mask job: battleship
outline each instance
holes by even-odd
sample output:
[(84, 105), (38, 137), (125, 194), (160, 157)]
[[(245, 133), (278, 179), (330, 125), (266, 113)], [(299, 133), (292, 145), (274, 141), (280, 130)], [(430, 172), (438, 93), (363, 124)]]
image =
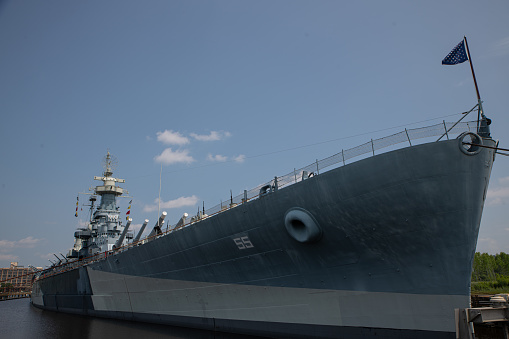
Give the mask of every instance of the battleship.
[[(490, 136), (489, 121), (483, 114), (474, 122), (440, 123), (432, 126), (410, 129), (348, 149), (267, 182), (209, 210), (203, 209), (190, 218), (186, 213), (174, 224), (162, 228), (167, 213), (163, 212), (145, 238), (143, 233), (149, 221), (145, 221), (136, 236), (129, 230), (131, 219), (124, 226), (116, 199), (126, 193), (120, 185), (126, 181), (113, 177), (112, 157), (107, 153), (104, 174), (93, 178), (102, 182), (90, 197), (91, 212), (88, 226), (74, 232), (75, 243), (65, 259), (38, 273), (34, 280), (31, 302), (34, 307), (60, 312), (270, 337), (299, 338), (455, 338), (455, 309), (469, 307), (472, 264), (491, 171), (498, 143)], [(418, 139), (434, 136), (434, 140), (418, 143)]]

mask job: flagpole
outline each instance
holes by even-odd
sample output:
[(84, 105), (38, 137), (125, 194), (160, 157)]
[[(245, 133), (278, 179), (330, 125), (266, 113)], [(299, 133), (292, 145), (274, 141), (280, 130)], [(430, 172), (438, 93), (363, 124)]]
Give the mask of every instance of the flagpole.
[(466, 36), (464, 36), (464, 40), (468, 57), (473, 78), (477, 96), (478, 100), (479, 109), (478, 112), (477, 131), (479, 131), (479, 124), (481, 112), (483, 113), (482, 104), (476, 79), (474, 70), (471, 56), (469, 50), (468, 44)]
[[(159, 192), (158, 207), (158, 219), (160, 216), (160, 210), (161, 194), (161, 186), (162, 180), (161, 182), (162, 174), (162, 161), (161, 161), (160, 178)], [(158, 221), (157, 226), (160, 227), (159, 222), (159, 218)]]

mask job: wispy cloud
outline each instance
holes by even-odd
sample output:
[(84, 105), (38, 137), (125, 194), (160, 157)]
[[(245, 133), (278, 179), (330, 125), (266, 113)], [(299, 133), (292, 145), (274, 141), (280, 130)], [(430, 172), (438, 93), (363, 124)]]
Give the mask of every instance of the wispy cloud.
[(141, 228), (142, 224), (143, 223), (139, 223), (137, 224), (131, 224), (130, 229), (129, 227), (129, 231), (134, 233), (135, 236)]
[(491, 206), (496, 205), (507, 204), (509, 201), (509, 177), (504, 177), (498, 179), (499, 186), (488, 189), (486, 205)]
[(206, 135), (199, 135), (195, 133), (191, 133), (190, 136), (199, 141), (215, 141), (223, 139), (231, 136), (231, 133), (226, 131), (211, 131), (210, 134)]
[(222, 162), (233, 161), (238, 163), (242, 163), (245, 161), (246, 157), (245, 155), (241, 154), (237, 156), (230, 157), (221, 155), (212, 155), (210, 152), (207, 156), (207, 160), (209, 161), (216, 162)]
[(44, 239), (40, 239), (30, 236), (16, 241), (6, 240), (0, 240), (0, 260), (12, 261), (16, 261), (20, 258), (17, 254), (8, 253), (14, 250), (20, 248), (33, 248)]
[(157, 140), (163, 143), (163, 144), (172, 145), (184, 145), (189, 143), (189, 139), (178, 132), (175, 132), (171, 130), (166, 130), (163, 132), (157, 132)]
[(245, 161), (246, 157), (244, 154), (241, 154), (239, 155), (235, 157), (234, 156), (234, 161), (238, 163), (243, 163)]
[(207, 160), (215, 162), (224, 162), (228, 160), (228, 157), (226, 156), (221, 155), (217, 154), (218, 155), (213, 155), (209, 153), (207, 156)]
[(88, 219), (87, 221), (80, 218), (77, 223), (77, 226), (80, 228), (84, 228), (88, 227), (89, 223)]
[(501, 178), (498, 179), (499, 184), (504, 185), (509, 185), (509, 176)]
[(39, 242), (43, 240), (44, 239), (38, 239), (31, 236), (16, 241), (4, 240), (0, 240), (0, 250), (4, 250), (16, 248), (32, 248), (36, 246)]
[(180, 150), (174, 151), (170, 148), (166, 148), (162, 153), (154, 158), (155, 162), (162, 163), (168, 165), (176, 163), (184, 163), (188, 164), (193, 162), (196, 160), (190, 155), (188, 150)]
[(19, 259), (19, 257), (15, 255), (11, 254), (0, 254), (0, 260), (13, 261), (15, 261)]
[[(176, 199), (168, 201), (161, 201), (160, 208), (163, 209), (171, 209), (184, 207), (189, 206), (194, 206), (196, 205), (198, 201), (198, 197), (194, 195), (193, 195), (189, 197), (180, 197)], [(157, 210), (158, 208), (158, 204), (159, 200), (160, 199), (156, 198), (153, 205), (146, 205), (144, 208), (144, 212), (153, 212)]]
[(509, 55), (509, 37), (502, 38), (504, 39), (499, 40), (492, 46), (491, 50), (491, 54), (494, 56), (502, 56)]
[(55, 254), (53, 253), (44, 253), (46, 254), (37, 253), (36, 255), (42, 259), (48, 260), (48, 259), (54, 262), (55, 262), (56, 258), (55, 259)]
[(480, 238), (478, 241), (476, 251), (478, 252), (495, 253), (499, 253), (500, 251), (500, 246), (497, 240), (492, 238)]
[[(193, 140), (201, 141), (205, 142), (221, 140), (230, 137), (231, 133), (227, 131), (212, 131), (208, 134), (204, 134), (190, 133), (190, 138), (177, 131), (170, 130), (166, 130), (163, 132), (157, 132), (157, 139), (158, 141), (168, 145), (178, 145), (180, 146), (188, 144)], [(196, 161), (190, 154), (190, 149), (182, 149), (174, 150), (171, 148), (166, 148), (162, 153), (154, 157), (154, 161), (168, 165), (179, 163), (184, 163), (189, 164)], [(241, 164), (245, 159), (245, 155), (240, 155), (231, 157), (219, 154), (208, 153), (206, 160), (213, 162), (221, 162), (234, 161)]]

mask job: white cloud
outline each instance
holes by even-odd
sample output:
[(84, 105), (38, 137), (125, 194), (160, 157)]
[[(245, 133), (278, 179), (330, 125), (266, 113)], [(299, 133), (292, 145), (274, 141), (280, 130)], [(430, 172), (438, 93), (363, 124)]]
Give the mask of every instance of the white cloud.
[(10, 254), (0, 254), (0, 260), (11, 261), (16, 261), (20, 258), (18, 256)]
[(498, 179), (499, 184), (504, 185), (509, 185), (509, 176), (501, 178)]
[(16, 247), (15, 246), (15, 241), (4, 240), (0, 240), (0, 249), (5, 250), (3, 249), (8, 249)]
[(197, 140), (202, 141), (215, 141), (223, 139), (227, 137), (231, 136), (231, 133), (226, 131), (211, 131), (210, 134), (206, 135), (199, 135), (195, 133), (191, 133), (190, 135)]
[(78, 221), (78, 227), (81, 228), (87, 228), (89, 224), (89, 221), (86, 221), (80, 218)]
[(218, 154), (213, 156), (213, 155), (209, 153), (207, 157), (207, 160), (211, 161), (220, 162), (224, 162), (228, 160), (228, 157), (221, 155)]
[(143, 223), (139, 223), (137, 224), (131, 224), (129, 230), (129, 232), (133, 232), (135, 236), (141, 228), (142, 224)]
[(163, 132), (157, 132), (157, 140), (163, 143), (163, 144), (178, 145), (184, 145), (189, 143), (189, 139), (178, 132), (175, 132), (171, 130), (166, 130)]
[(16, 241), (6, 240), (0, 240), (0, 260), (12, 261), (16, 261), (19, 259), (18, 255), (13, 254), (8, 252), (17, 248), (33, 248), (44, 239), (38, 239), (30, 236)]
[(495, 43), (491, 49), (491, 54), (494, 56), (504, 56), (509, 54), (509, 37), (507, 37), (502, 39)]
[(42, 240), (41, 239), (37, 239), (32, 237), (33, 236), (29, 236), (29, 237), (22, 239), (17, 242), (19, 246), (19, 247), (32, 248), (38, 243)]
[(245, 155), (241, 154), (239, 155), (235, 157), (234, 156), (234, 161), (238, 163), (243, 163), (245, 161), (246, 157)]
[(476, 252), (487, 253), (499, 253), (500, 251), (500, 247), (497, 240), (492, 238), (480, 238), (477, 243)]
[[(501, 187), (497, 187), (489, 189), (488, 189), (486, 201), (486, 205), (490, 206), (503, 204), (507, 204), (509, 201), (509, 186), (503, 186)], [(501, 178), (500, 181), (504, 180), (506, 178)]]
[(37, 255), (41, 258), (46, 260), (50, 259), (54, 262), (56, 259), (53, 253), (49, 253), (43, 254), (38, 253)]
[(154, 158), (155, 162), (162, 163), (168, 165), (176, 163), (184, 163), (188, 164), (193, 162), (196, 160), (191, 156), (189, 155), (189, 151), (188, 150), (184, 150), (180, 151), (181, 150), (174, 151), (170, 148), (167, 148), (159, 155)]
[(243, 163), (245, 160), (246, 156), (242, 154), (234, 157), (229, 158), (229, 157), (221, 155), (212, 155), (210, 152), (207, 156), (207, 159), (208, 161), (219, 162), (234, 161), (238, 163)]
[[(180, 197), (176, 199), (168, 201), (167, 202), (161, 201), (160, 208), (163, 209), (170, 209), (183, 207), (188, 206), (194, 206), (196, 205), (198, 201), (198, 197), (194, 195), (193, 195), (189, 197)], [(153, 212), (157, 210), (158, 208), (158, 203), (159, 199), (157, 197), (154, 202), (154, 205), (146, 205), (144, 208), (144, 212)]]
[(38, 239), (31, 236), (30, 236), (17, 241), (4, 240), (0, 240), (0, 250), (4, 251), (4, 250), (8, 249), (17, 248), (32, 248), (43, 239)]

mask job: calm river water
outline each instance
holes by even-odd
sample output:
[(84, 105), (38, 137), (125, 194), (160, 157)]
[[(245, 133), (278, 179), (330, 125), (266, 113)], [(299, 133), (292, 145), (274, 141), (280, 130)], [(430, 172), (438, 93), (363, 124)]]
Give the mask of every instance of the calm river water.
[(0, 338), (19, 339), (31, 338), (44, 339), (99, 339), (103, 338), (160, 339), (178, 339), (241, 339), (255, 339), (255, 337), (217, 333), (207, 331), (186, 329), (160, 325), (80, 316), (41, 310), (31, 306), (29, 298), (14, 300), (0, 301)]

